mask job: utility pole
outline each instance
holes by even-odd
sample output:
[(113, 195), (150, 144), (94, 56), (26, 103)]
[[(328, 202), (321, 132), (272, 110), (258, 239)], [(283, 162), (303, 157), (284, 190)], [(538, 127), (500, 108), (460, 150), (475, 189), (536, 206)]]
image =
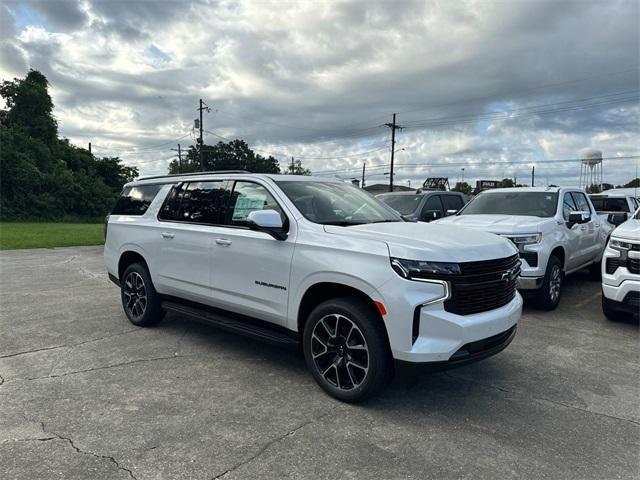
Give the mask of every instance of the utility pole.
[(292, 155), (291, 159), (290, 174), (293, 175), (295, 174), (295, 165), (294, 158)]
[(182, 164), (181, 147), (179, 143), (177, 149), (171, 149), (172, 151), (176, 151), (178, 152), (179, 166), (179, 172), (177, 173), (182, 173)]
[(393, 119), (392, 123), (386, 123), (385, 126), (391, 128), (392, 134), (391, 156), (390, 171), (390, 176), (389, 191), (393, 192), (394, 163), (395, 145), (395, 131), (404, 128), (396, 124), (396, 113), (393, 113)]
[(532, 166), (531, 181), (531, 186), (534, 187), (535, 185), (535, 166), (536, 165)]
[(366, 162), (363, 162), (362, 175), (361, 188), (364, 189), (365, 185), (365, 174)]
[(91, 155), (92, 153), (92, 145), (90, 141), (88, 144), (88, 150)]
[(198, 141), (199, 145), (199, 155), (201, 171), (204, 171), (203, 152), (203, 109), (210, 113), (210, 108), (205, 104), (201, 98), (199, 101), (199, 137)]

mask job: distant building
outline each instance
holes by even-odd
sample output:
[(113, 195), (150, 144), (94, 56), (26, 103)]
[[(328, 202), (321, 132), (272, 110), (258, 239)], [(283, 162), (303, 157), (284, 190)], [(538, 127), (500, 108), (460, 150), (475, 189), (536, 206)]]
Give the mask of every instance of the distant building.
[[(369, 185), (363, 188), (373, 195), (377, 195), (383, 193), (389, 193), (389, 184), (375, 184), (373, 185)], [(400, 185), (394, 185), (393, 191), (414, 191), (415, 189)]]

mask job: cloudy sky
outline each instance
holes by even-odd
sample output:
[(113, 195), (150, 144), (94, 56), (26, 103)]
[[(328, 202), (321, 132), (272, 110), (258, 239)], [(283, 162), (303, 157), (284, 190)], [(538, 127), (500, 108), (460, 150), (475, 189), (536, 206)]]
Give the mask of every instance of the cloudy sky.
[[(390, 130), (384, 126), (395, 112), (402, 129), (397, 136), (396, 183), (415, 185), (427, 176), (446, 176), (456, 182), (464, 170), (465, 180), (513, 177), (528, 184), (532, 165), (536, 165), (536, 184), (577, 184), (580, 163), (556, 161), (578, 158), (582, 149), (595, 147), (607, 158), (640, 155), (639, 49), (640, 1), (626, 1), (452, 1), (230, 1), (4, 0), (0, 5), (0, 79), (24, 76), (30, 67), (42, 71), (50, 81), (61, 134), (82, 147), (92, 141), (95, 154), (119, 156), (128, 164), (138, 165), (142, 174), (164, 173), (178, 142), (184, 148), (194, 142), (193, 122), (200, 97), (212, 108), (204, 117), (205, 142), (214, 143), (221, 138), (242, 138), (262, 153), (272, 153), (284, 164), (294, 155), (315, 173), (344, 178), (359, 177), (366, 161), (368, 183), (385, 183), (390, 153)], [(604, 180), (618, 184), (634, 177), (638, 159), (604, 160)]]

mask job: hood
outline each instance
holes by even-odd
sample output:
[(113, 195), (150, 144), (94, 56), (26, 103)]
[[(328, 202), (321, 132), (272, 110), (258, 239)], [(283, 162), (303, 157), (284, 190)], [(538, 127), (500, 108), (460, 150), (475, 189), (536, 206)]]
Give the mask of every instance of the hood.
[(435, 222), (439, 224), (447, 224), (452, 225), (499, 234), (515, 234), (534, 233), (542, 230), (541, 224), (549, 220), (538, 217), (532, 216), (496, 215), (477, 215), (459, 215), (446, 217)]
[(621, 238), (638, 241), (640, 240), (640, 220), (630, 219), (625, 222), (616, 228), (611, 235), (613, 237)]
[(326, 233), (344, 236), (385, 242), (389, 248), (390, 256), (407, 259), (449, 262), (462, 262), (488, 260), (507, 257), (518, 252), (510, 241), (496, 236), (492, 234), (468, 230), (460, 227), (430, 223), (398, 222), (359, 225), (346, 227), (332, 226), (324, 226)]

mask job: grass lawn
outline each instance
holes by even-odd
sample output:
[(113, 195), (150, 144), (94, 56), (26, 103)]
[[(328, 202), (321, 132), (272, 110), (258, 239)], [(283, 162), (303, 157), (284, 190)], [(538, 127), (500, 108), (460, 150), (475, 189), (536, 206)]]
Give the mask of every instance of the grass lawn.
[(75, 223), (0, 223), (0, 250), (31, 248), (46, 248), (66, 246), (99, 245), (104, 243), (103, 224)]

